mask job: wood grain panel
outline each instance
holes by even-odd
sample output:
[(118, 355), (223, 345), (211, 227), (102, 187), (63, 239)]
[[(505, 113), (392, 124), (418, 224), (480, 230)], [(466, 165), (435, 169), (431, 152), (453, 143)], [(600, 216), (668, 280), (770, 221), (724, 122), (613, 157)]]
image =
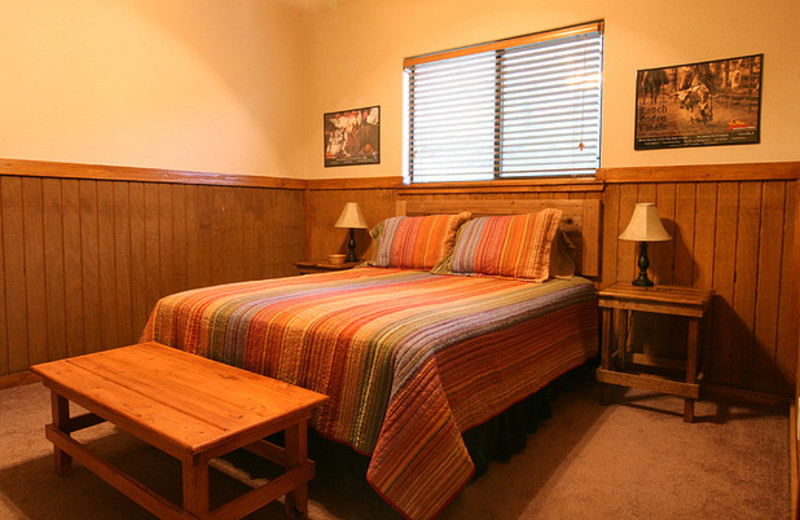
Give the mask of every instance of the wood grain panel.
[[(2, 376), (9, 374), (9, 349), (7, 340), (6, 319), (7, 315), (6, 311), (7, 305), (6, 301), (5, 278), (5, 255), (3, 213), (0, 207), (0, 380), (2, 380)], [(0, 201), (2, 201), (2, 182), (0, 179)]]
[(113, 186), (114, 245), (115, 278), (114, 282), (116, 297), (116, 322), (118, 338), (118, 344), (128, 344), (135, 343), (138, 338), (138, 330), (135, 334), (133, 327), (133, 307), (131, 277), (131, 221), (129, 187), (130, 183), (124, 182), (115, 182)]
[(694, 243), (692, 248), (694, 261), (693, 286), (710, 289), (713, 285), (714, 251), (716, 235), (717, 184), (713, 183), (697, 184)]
[(143, 187), (144, 229), (145, 273), (145, 308), (149, 311), (161, 295), (160, 285), (161, 273), (161, 243), (159, 239), (159, 189), (157, 184), (145, 183)]
[(48, 329), (46, 325), (47, 309), (47, 300), (44, 243), (43, 214), (43, 199), (41, 179), (33, 178), (23, 178), (21, 183), (24, 236), (25, 282), (27, 309), (27, 316), (40, 316), (46, 318), (39, 324), (34, 326), (28, 325), (28, 336), (29, 362), (33, 364), (48, 361)]
[(754, 342), (754, 330), (758, 268), (759, 232), (759, 218), (761, 206), (761, 192), (762, 184), (758, 182), (741, 182), (739, 191), (738, 224), (736, 240), (735, 274), (733, 308), (736, 318), (734, 322), (734, 341), (732, 347), (734, 354), (734, 379), (747, 387), (752, 389), (755, 377), (753, 372), (755, 359)]
[(116, 288), (115, 228), (114, 183), (109, 181), (97, 181), (98, 244), (99, 291), (100, 315), (104, 317), (100, 322), (100, 342), (99, 349), (104, 349), (106, 345), (120, 345), (117, 318), (118, 295)]
[(131, 278), (131, 314), (132, 326), (136, 335), (142, 330), (146, 322), (149, 312), (147, 291), (148, 271), (146, 248), (146, 223), (145, 214), (144, 183), (131, 182), (128, 189), (129, 203), (130, 250), (131, 258), (130, 262)]
[(6, 310), (8, 344), (9, 348), (9, 373), (21, 372), (29, 366), (28, 329), (28, 320), (26, 290), (22, 196), (22, 183), (20, 178), (2, 177), (0, 181), (0, 202), (2, 202), (4, 266), (6, 296), (8, 304)]
[(171, 221), (172, 242), (169, 246), (173, 254), (173, 270), (172, 277), (173, 281), (172, 285), (174, 290), (170, 292), (186, 289), (188, 285), (186, 246), (187, 242), (186, 217), (186, 186), (181, 184), (171, 185), (172, 197), (172, 223)]
[(97, 181), (91, 180), (80, 180), (79, 185), (80, 207), (81, 259), (83, 290), (83, 299), (84, 345), (86, 353), (98, 351), (102, 348), (101, 337), (101, 315), (99, 258), (98, 245), (98, 214)]
[(616, 270), (619, 243), (618, 236), (620, 227), (619, 214), (619, 185), (609, 185), (604, 193), (603, 206), (603, 218), (601, 280), (601, 288), (611, 285), (617, 282), (617, 268)]
[(66, 289), (65, 285), (63, 231), (61, 181), (57, 179), (42, 179), (44, 239), (44, 251), (45, 261), (44, 270), (46, 281), (47, 329), (48, 341), (48, 360), (59, 359), (67, 356), (66, 329)]
[[(616, 280), (623, 282), (631, 282), (636, 276), (639, 271), (638, 266), (639, 248), (636, 242), (624, 240), (618, 240), (616, 261), (617, 269)], [(617, 238), (627, 226), (631, 218), (638, 196), (637, 186), (629, 184), (620, 186), (618, 218), (619, 226), (616, 234)]]
[(718, 189), (717, 214), (716, 227), (718, 236), (725, 239), (715, 241), (713, 288), (716, 294), (712, 311), (714, 320), (712, 326), (713, 341), (711, 346), (709, 374), (711, 381), (722, 384), (733, 384), (735, 380), (733, 372), (734, 360), (733, 344), (734, 336), (733, 328), (736, 317), (733, 309), (736, 249), (736, 236), (738, 213), (738, 183), (720, 183)]
[(672, 240), (652, 244), (651, 262), (654, 282), (662, 284), (672, 284), (673, 280), (675, 251), (676, 247), (686, 247), (681, 244), (682, 238), (679, 234), (680, 230), (677, 226), (675, 218), (676, 185), (672, 183), (659, 183), (657, 187), (656, 206), (663, 225), (668, 234), (673, 237)]
[(173, 205), (171, 184), (162, 184), (157, 186), (157, 203), (152, 217), (157, 224), (155, 232), (158, 238), (153, 240), (153, 246), (158, 248), (158, 296), (174, 293), (174, 275), (175, 269), (173, 239)]
[(781, 294), (779, 306), (778, 337), (776, 359), (779, 375), (777, 383), (777, 394), (790, 396), (794, 393), (796, 380), (795, 375), (798, 363), (798, 319), (800, 319), (800, 299), (796, 290), (800, 287), (800, 260), (798, 253), (800, 246), (800, 226), (794, 226), (799, 216), (797, 212), (797, 182), (788, 182), (787, 186), (785, 208), (785, 216), (783, 236), (784, 247), (781, 265)]
[(782, 256), (785, 209), (785, 183), (781, 182), (762, 183), (761, 204), (759, 217), (759, 239), (754, 330), (754, 347), (753, 358), (754, 386), (773, 392), (777, 391), (780, 374), (776, 363), (779, 310), (781, 287), (781, 271), (773, 267), (780, 264), (779, 260)]
[(185, 240), (186, 274), (187, 288), (201, 287), (199, 269), (199, 264), (201, 263), (200, 246), (201, 233), (199, 228), (198, 187), (190, 185), (184, 190), (185, 206), (185, 224), (186, 228), (184, 232)]
[(61, 181), (63, 237), (64, 261), (66, 334), (67, 346), (67, 356), (73, 356), (85, 353), (84, 334), (83, 277), (81, 237), (81, 212), (79, 186), (80, 181), (67, 179)]
[(674, 218), (675, 224), (674, 228), (675, 234), (672, 241), (674, 248), (672, 284), (684, 286), (693, 286), (694, 261), (693, 250), (695, 227), (695, 217), (696, 213), (695, 200), (696, 196), (694, 183), (680, 183), (676, 185), (675, 198), (675, 213)]

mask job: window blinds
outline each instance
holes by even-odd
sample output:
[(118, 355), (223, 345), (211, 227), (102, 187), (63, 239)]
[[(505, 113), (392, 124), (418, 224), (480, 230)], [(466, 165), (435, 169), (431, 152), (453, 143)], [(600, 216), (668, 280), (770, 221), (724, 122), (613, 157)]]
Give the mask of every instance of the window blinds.
[(599, 166), (602, 51), (602, 22), (579, 26), (408, 59), (404, 62), (406, 111), (404, 169), (407, 182), (470, 181), (540, 176), (574, 175), (592, 175)]

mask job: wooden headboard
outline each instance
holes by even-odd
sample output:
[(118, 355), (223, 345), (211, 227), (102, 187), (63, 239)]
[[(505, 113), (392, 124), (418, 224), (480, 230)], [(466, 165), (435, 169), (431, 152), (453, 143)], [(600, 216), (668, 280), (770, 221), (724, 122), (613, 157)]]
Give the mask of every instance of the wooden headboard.
[(589, 277), (600, 276), (601, 212), (601, 201), (597, 199), (498, 199), (494, 200), (419, 200), (397, 201), (396, 206), (396, 216), (413, 216), (456, 213), (469, 210), (475, 217), (526, 213), (535, 212), (548, 207), (561, 209), (563, 213), (560, 227), (577, 247), (576, 264), (578, 274)]

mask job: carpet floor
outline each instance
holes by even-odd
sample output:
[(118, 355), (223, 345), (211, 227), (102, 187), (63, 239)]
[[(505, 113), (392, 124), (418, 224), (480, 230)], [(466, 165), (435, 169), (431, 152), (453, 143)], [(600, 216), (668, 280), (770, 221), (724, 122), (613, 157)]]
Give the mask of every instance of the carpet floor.
[[(538, 433), (529, 436), (527, 447), (506, 462), (492, 462), (486, 474), (470, 483), (439, 517), (443, 520), (486, 519), (789, 519), (789, 428), (787, 415), (779, 411), (761, 410), (708, 401), (697, 403), (695, 424), (682, 423), (683, 400), (636, 390), (616, 389), (611, 406), (599, 405), (599, 385), (588, 381), (567, 392), (561, 392), (552, 405), (553, 417), (541, 423)], [(44, 438), (43, 425), (51, 421), (49, 393), (39, 383), (0, 391), (0, 519), (145, 519), (154, 518), (76, 462), (73, 476), (62, 479), (53, 474), (52, 447)], [(345, 448), (327, 443), (310, 454), (317, 459), (317, 475), (310, 485), (309, 517), (314, 520), (369, 520), (402, 518), (358, 476), (364, 462)], [(175, 460), (106, 423), (74, 435), (93, 450), (172, 501), (180, 502), (180, 466)], [(213, 507), (244, 492), (247, 488), (229, 475), (259, 480), (270, 473), (249, 458), (236, 453), (216, 463), (211, 475)], [(283, 506), (275, 502), (247, 517), (254, 519), (283, 519)]]

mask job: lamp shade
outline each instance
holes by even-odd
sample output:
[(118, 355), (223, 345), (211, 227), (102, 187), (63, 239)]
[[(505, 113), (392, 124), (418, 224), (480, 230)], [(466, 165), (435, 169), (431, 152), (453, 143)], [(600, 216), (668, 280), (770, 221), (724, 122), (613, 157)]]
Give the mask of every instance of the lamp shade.
[(338, 228), (365, 229), (369, 227), (364, 216), (358, 203), (354, 202), (348, 202), (345, 206), (334, 226)]
[(663, 226), (658, 214), (654, 203), (637, 203), (630, 221), (627, 227), (619, 237), (619, 239), (632, 241), (649, 242), (666, 241), (672, 239)]

